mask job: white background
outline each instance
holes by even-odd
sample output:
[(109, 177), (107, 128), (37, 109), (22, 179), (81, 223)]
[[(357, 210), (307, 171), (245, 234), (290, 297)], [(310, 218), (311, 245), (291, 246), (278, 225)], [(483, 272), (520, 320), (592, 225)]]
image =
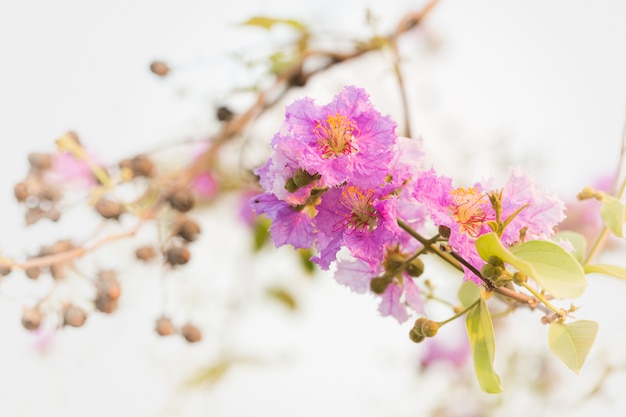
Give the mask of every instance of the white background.
[[(377, 315), (375, 302), (335, 285), (328, 275), (313, 281), (295, 280), (303, 308), (293, 316), (261, 300), (253, 290), (243, 289), (245, 306), (232, 321), (238, 328), (229, 335), (211, 334), (212, 324), (206, 324), (205, 341), (192, 347), (177, 339), (158, 339), (151, 331), (160, 288), (144, 269), (128, 265), (127, 246), (121, 245), (117, 254), (95, 258), (96, 263), (126, 268), (125, 299), (115, 317), (93, 317), (84, 329), (60, 332), (44, 355), (34, 349), (34, 339), (19, 326), (21, 286), (27, 286), (17, 274), (7, 277), (0, 288), (0, 416), (106, 416), (111, 414), (140, 416), (329, 415), (425, 415), (445, 402), (461, 415), (470, 415), (474, 406), (493, 407), (508, 415), (561, 415), (586, 415), (590, 409), (616, 416), (625, 403), (618, 392), (624, 381), (623, 320), (621, 309), (625, 285), (595, 277), (582, 303), (581, 318), (597, 319), (603, 328), (587, 365), (578, 377), (555, 364), (559, 378), (551, 380), (531, 354), (547, 352), (545, 329), (538, 325), (538, 315), (515, 314), (513, 323), (521, 329), (502, 329), (509, 337), (498, 341), (498, 369), (510, 368), (507, 353), (517, 351), (528, 370), (517, 378), (502, 374), (506, 391), (499, 399), (480, 394), (468, 367), (459, 376), (438, 368), (420, 375), (415, 371), (423, 346), (410, 345), (406, 337), (407, 327)], [(26, 155), (32, 151), (52, 151), (56, 138), (71, 128), (104, 160), (111, 161), (172, 140), (205, 137), (215, 128), (212, 111), (226, 96), (229, 87), (244, 83), (249, 74), (236, 68), (226, 53), (254, 54), (268, 45), (266, 33), (237, 25), (255, 14), (299, 19), (316, 29), (343, 36), (368, 34), (363, 21), (367, 5), (380, 17), (380, 32), (387, 32), (404, 12), (422, 2), (301, 2), (233, 0), (218, 4), (194, 0), (85, 2), (67, 1), (0, 2), (0, 203), (0, 247), (6, 256), (19, 257), (63, 233), (49, 224), (24, 231), (21, 210), (14, 202), (11, 187), (27, 173)], [(422, 134), (431, 162), (443, 173), (454, 176), (459, 183), (471, 183), (486, 175), (502, 179), (508, 164), (519, 164), (542, 185), (569, 199), (583, 186), (616, 168), (626, 109), (626, 3), (618, 1), (483, 1), (443, 1), (425, 23), (425, 29), (407, 35), (401, 42), (415, 134)], [(255, 288), (252, 278), (265, 282), (288, 280), (296, 267), (286, 250), (247, 262), (238, 262), (246, 253), (247, 236), (226, 207), (207, 214), (203, 226), (221, 238), (202, 241), (208, 255), (190, 267), (191, 272), (209, 278), (253, 277), (234, 287)], [(325, 103), (345, 83), (367, 87), (377, 108), (400, 120), (397, 88), (389, 64), (379, 57), (369, 57), (314, 80), (306, 93)], [(262, 358), (259, 363), (237, 366), (215, 387), (180, 388), (189, 375), (219, 357), (219, 348)], [(193, 320), (215, 322), (214, 284), (199, 283), (190, 274), (182, 276), (177, 295)], [(570, 409), (572, 398), (590, 391), (607, 363), (615, 367), (595, 400)], [(165, 59), (175, 68), (171, 78), (157, 79), (147, 69), (153, 59)], [(546, 400), (528, 387), (541, 380), (558, 382), (558, 389)], [(93, 229), (89, 217), (62, 224), (69, 235)], [(268, 138), (281, 121), (277, 118), (262, 125)], [(280, 42), (283, 34), (274, 33), (268, 42)]]

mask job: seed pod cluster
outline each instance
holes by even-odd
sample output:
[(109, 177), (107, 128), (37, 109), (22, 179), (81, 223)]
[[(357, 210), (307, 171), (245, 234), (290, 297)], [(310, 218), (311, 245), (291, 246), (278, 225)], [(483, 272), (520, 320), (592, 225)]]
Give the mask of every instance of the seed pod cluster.
[[(38, 254), (39, 257), (54, 255), (69, 251), (77, 248), (70, 239), (61, 239), (48, 246), (42, 246)], [(59, 262), (51, 264), (48, 268), (41, 268), (40, 272), (45, 269), (50, 273), (55, 280), (63, 279), (65, 277), (66, 271), (70, 264), (69, 262)], [(33, 269), (30, 274), (39, 276)]]
[(179, 334), (189, 343), (196, 343), (202, 341), (202, 333), (200, 329), (192, 323), (188, 322), (178, 329), (173, 322), (168, 316), (163, 315), (157, 319), (155, 326), (155, 330), (158, 335), (164, 337)]

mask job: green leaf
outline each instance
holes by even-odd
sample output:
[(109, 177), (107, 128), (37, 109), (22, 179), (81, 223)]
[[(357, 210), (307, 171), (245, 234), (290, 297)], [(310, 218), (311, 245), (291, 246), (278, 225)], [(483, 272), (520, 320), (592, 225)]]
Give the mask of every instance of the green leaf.
[(585, 265), (584, 269), (586, 273), (597, 273), (606, 275), (624, 280), (626, 280), (626, 268), (621, 267), (613, 265), (597, 264), (595, 265)]
[(488, 260), (490, 256), (497, 256), (537, 282), (542, 288), (556, 298), (574, 298), (582, 295), (586, 286), (586, 278), (583, 268), (573, 255), (554, 242), (538, 240), (526, 242), (509, 250), (504, 246), (496, 234), (492, 232), (479, 237), (476, 241), (476, 247), (479, 254), (484, 260)]
[(463, 308), (466, 308), (473, 304), (477, 299), (481, 297), (480, 290), (478, 286), (473, 282), (468, 280), (463, 283), (460, 287), (458, 293), (458, 297), (460, 301)]
[(566, 230), (555, 234), (552, 240), (557, 243), (561, 240), (565, 240), (571, 243), (574, 249), (573, 256), (580, 262), (582, 262), (586, 253), (587, 247), (587, 241), (585, 237), (580, 233), (572, 231)]
[(567, 367), (578, 374), (594, 342), (598, 329), (598, 323), (588, 320), (580, 320), (567, 324), (556, 322), (551, 322), (548, 334), (548, 341), (551, 351), (564, 362)]
[(624, 237), (623, 232), (623, 226), (625, 219), (625, 208), (623, 203), (617, 198), (610, 196), (606, 196), (603, 200), (601, 211), (601, 216), (605, 224), (613, 234), (619, 237)]
[(249, 19), (242, 24), (252, 26), (258, 26), (267, 29), (271, 29), (274, 25), (279, 24), (285, 24), (294, 28), (300, 32), (304, 32), (307, 30), (305, 25), (302, 24), (302, 23), (292, 19), (287, 19), (273, 18), (260, 16), (256, 16)]
[(488, 309), (484, 300), (482, 298), (477, 305), (468, 312), (466, 319), (466, 325), (473, 355), (475, 373), (482, 390), (488, 393), (499, 393), (503, 391), (501, 386), (500, 379), (493, 368), (493, 364), (495, 353), (495, 340), (492, 322)]

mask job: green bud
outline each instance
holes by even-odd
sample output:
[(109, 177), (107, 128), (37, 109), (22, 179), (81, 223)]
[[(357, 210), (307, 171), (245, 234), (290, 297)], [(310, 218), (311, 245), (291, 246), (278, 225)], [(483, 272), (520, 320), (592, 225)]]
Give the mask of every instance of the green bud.
[(409, 332), (409, 337), (414, 343), (418, 343), (422, 342), (425, 338), (424, 336), (417, 333), (413, 327)]
[(391, 282), (392, 281), (390, 277), (382, 276), (381, 277), (377, 277), (373, 278), (370, 282), (370, 287), (371, 291), (377, 294), (383, 294), (386, 289)]
[(424, 271), (424, 264), (422, 260), (418, 258), (416, 258), (410, 262), (406, 269), (406, 271), (410, 276), (414, 277), (418, 277), (422, 275)]
[(495, 269), (496, 268), (492, 265), (488, 263), (483, 266), (481, 270), (481, 274), (486, 278), (490, 278), (494, 277)]
[(521, 285), (525, 283), (527, 279), (526, 275), (518, 271), (513, 274), (513, 282), (518, 285)]
[(293, 193), (299, 189), (308, 185), (320, 178), (321, 178), (321, 174), (310, 175), (305, 169), (299, 168), (293, 175), (291, 178), (287, 179), (285, 186), (286, 190)]
[(579, 200), (583, 200), (592, 198), (595, 196), (596, 192), (594, 188), (590, 186), (587, 186), (583, 188), (579, 194), (578, 192), (577, 199)]
[(500, 267), (504, 265), (504, 263), (501, 258), (500, 258), (496, 256), (490, 256), (488, 260), (488, 263), (494, 266), (500, 266)]
[(393, 274), (397, 272), (399, 268), (401, 268), (405, 261), (407, 256), (399, 252), (395, 251), (388, 251), (385, 259), (383, 262), (383, 266), (385, 270)]

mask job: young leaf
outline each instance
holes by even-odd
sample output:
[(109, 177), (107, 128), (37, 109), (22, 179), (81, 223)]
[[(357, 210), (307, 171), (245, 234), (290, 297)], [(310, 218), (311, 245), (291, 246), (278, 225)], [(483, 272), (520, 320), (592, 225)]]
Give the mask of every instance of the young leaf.
[(565, 324), (554, 321), (550, 325), (548, 336), (548, 341), (551, 351), (564, 362), (567, 367), (578, 374), (588, 354), (597, 334), (598, 326), (596, 322), (588, 320), (580, 320), (575, 322)]
[(493, 364), (495, 353), (495, 340), (492, 322), (486, 303), (481, 299), (477, 305), (468, 312), (466, 319), (466, 325), (472, 351), (475, 371), (479, 384), (483, 391), (490, 393), (499, 393), (503, 391), (501, 386), (500, 379), (493, 368)]
[(572, 246), (574, 250), (572, 254), (579, 262), (582, 262), (586, 253), (587, 247), (587, 242), (585, 237), (581, 234), (577, 232), (566, 230), (567, 231), (562, 231), (554, 235), (552, 240), (557, 243), (562, 240), (568, 241)]
[(608, 196), (604, 198), (601, 209), (601, 216), (605, 224), (613, 234), (619, 237), (624, 237), (623, 232), (623, 227), (625, 219), (625, 208), (623, 203), (618, 199), (612, 196)]
[(626, 281), (626, 268), (621, 267), (613, 265), (598, 264), (594, 265), (585, 265), (584, 268), (585, 273), (598, 273), (621, 279)]
[(460, 301), (463, 308), (467, 308), (477, 300), (481, 296), (480, 292), (480, 288), (472, 281), (468, 280), (463, 283), (460, 287), (458, 293), (458, 297)]
[(573, 255), (554, 242), (537, 240), (529, 241), (509, 249), (504, 246), (496, 234), (492, 232), (479, 237), (476, 241), (476, 247), (479, 254), (484, 260), (488, 260), (491, 255), (496, 256), (526, 275), (532, 278), (546, 291), (557, 298), (574, 298), (582, 295), (586, 286), (586, 278), (583, 268)]
[(260, 16), (256, 16), (249, 19), (242, 24), (252, 26), (258, 26), (266, 29), (270, 29), (276, 24), (285, 24), (293, 27), (300, 32), (306, 31), (306, 27), (302, 23), (292, 19), (286, 19), (272, 18)]

